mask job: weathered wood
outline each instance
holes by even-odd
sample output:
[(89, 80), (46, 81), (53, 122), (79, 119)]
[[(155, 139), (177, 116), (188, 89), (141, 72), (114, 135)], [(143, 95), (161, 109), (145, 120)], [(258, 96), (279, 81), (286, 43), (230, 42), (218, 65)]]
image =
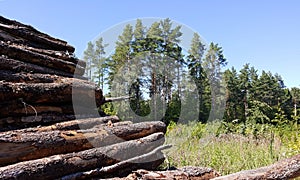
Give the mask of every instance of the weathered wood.
[(0, 179), (6, 180), (7, 179), (52, 179), (61, 177), (66, 175), (71, 174), (82, 171), (86, 171), (107, 166), (150, 152), (157, 147), (164, 143), (164, 133), (156, 133), (140, 139), (122, 142), (108, 146), (97, 148), (95, 148), (75, 153), (64, 154), (47, 157), (40, 159), (22, 162), (16, 164), (10, 165), (4, 167), (0, 167)]
[(0, 54), (8, 56), (10, 58), (17, 59), (21, 61), (27, 62), (45, 67), (56, 69), (64, 72), (73, 74), (75, 73), (79, 75), (83, 75), (85, 70), (84, 67), (78, 65), (72, 62), (65, 61), (60, 59), (30, 51), (27, 50), (22, 48), (22, 46), (8, 44), (2, 41), (1, 43), (0, 41)]
[(15, 37), (20, 38), (27, 40), (27, 42), (31, 42), (28, 44), (34, 47), (46, 49), (51, 49), (61, 51), (68, 51), (72, 54), (75, 50), (75, 48), (67, 44), (67, 42), (50, 36), (37, 30), (31, 26), (23, 24), (19, 22), (7, 19), (2, 16), (0, 16), (0, 29), (10, 34)]
[[(67, 104), (60, 105), (59, 103), (58, 105), (52, 104), (29, 104), (25, 103), (23, 99), (19, 99), (17, 100), (8, 101), (2, 102), (0, 104), (0, 118), (11, 117), (20, 117), (15, 119), (16, 122), (21, 118), (29, 116), (38, 116), (38, 115), (55, 113), (60, 114), (72, 114), (76, 115), (85, 114), (91, 114), (98, 115), (100, 114), (99, 109), (95, 107), (93, 108), (89, 106), (84, 106), (76, 105), (77, 111), (74, 111), (74, 107), (71, 103)], [(84, 103), (81, 104), (84, 105)]]
[(127, 100), (131, 98), (130, 96), (123, 96), (121, 97), (111, 97), (105, 98), (104, 102), (107, 103), (107, 102), (111, 102), (122, 101)]
[[(106, 123), (110, 120), (112, 124), (120, 120), (115, 116), (100, 117), (98, 116), (91, 118), (91, 115), (84, 115), (75, 117), (75, 115), (57, 114), (43, 114), (41, 115), (35, 116), (21, 117), (12, 117), (4, 118), (0, 119), (0, 132), (18, 129), (27, 127), (31, 127), (40, 126), (41, 124), (46, 125), (48, 124), (50, 126), (44, 126), (39, 128), (39, 131), (60, 130), (86, 129), (89, 129), (99, 124)], [(34, 128), (27, 128), (27, 130), (30, 129), (34, 129), (31, 131), (38, 131)], [(79, 120), (73, 120), (77, 118)], [(53, 125), (53, 123), (56, 123), (56, 124)], [(45, 130), (40, 130), (43, 129)]]
[(61, 178), (63, 180), (70, 180), (89, 179), (97, 177), (100, 178), (123, 177), (126, 176), (131, 172), (143, 168), (141, 169), (153, 170), (157, 168), (164, 160), (165, 159), (163, 154), (161, 151), (165, 149), (167, 149), (171, 147), (170, 145), (163, 145), (165, 146), (160, 146), (156, 148), (152, 151), (148, 153), (144, 154), (140, 156), (134, 157), (130, 159), (108, 166), (101, 168), (96, 168), (96, 169), (85, 172), (80, 172), (66, 176)]
[[(28, 128), (27, 131), (29, 132), (33, 132), (40, 131), (40, 132), (44, 131), (63, 130), (70, 130), (85, 129), (89, 129), (99, 125), (107, 124), (109, 127), (112, 122), (115, 127), (115, 124), (119, 122), (120, 123), (122, 124), (117, 116), (108, 116), (106, 117), (92, 118), (76, 120), (68, 121), (54, 124), (54, 125), (47, 126), (43, 126), (38, 128)], [(126, 123), (128, 123), (129, 124), (127, 120)]]
[(251, 170), (246, 170), (235, 173), (228, 175), (219, 177), (214, 179), (215, 180), (238, 180), (242, 179), (253, 180), (258, 180), (279, 179), (292, 179), (300, 176), (300, 154), (290, 158), (284, 159), (277, 162), (271, 165)]
[(22, 82), (31, 83), (53, 83), (64, 77), (48, 74), (32, 73), (16, 72), (5, 70), (0, 70), (0, 81), (12, 82), (17, 83), (24, 83)]
[(9, 58), (5, 56), (0, 56), (0, 70), (8, 70), (14, 72), (21, 72), (34, 73), (49, 74), (67, 77), (72, 77), (86, 80), (87, 79), (83, 77), (75, 74), (68, 73), (54, 69), (49, 68), (21, 61)]
[(51, 113), (43, 113), (37, 115), (18, 117), (11, 117), (1, 118), (0, 121), (0, 132), (18, 129), (21, 128), (33, 127), (41, 125), (50, 125), (56, 123), (72, 120), (78, 119), (95, 118), (99, 117), (99, 114), (83, 114), (77, 115), (71, 114)]
[(208, 180), (219, 176), (219, 173), (214, 170), (210, 168), (200, 167), (196, 167), (188, 166), (186, 167), (185, 167), (173, 170), (161, 171), (150, 171), (142, 169), (135, 171), (131, 174), (124, 178), (113, 178), (110, 180), (161, 180), (163, 179), (166, 180), (170, 179), (175, 180)]
[(50, 50), (34, 48), (35, 47), (22, 46), (22, 48), (23, 48), (30, 51), (36, 52), (40, 54), (42, 54), (56, 58), (71, 62), (72, 62), (84, 68), (86, 67), (86, 62), (82, 60), (79, 60), (79, 59), (72, 56), (66, 52), (64, 51), (60, 51)]
[(60, 82), (52, 83), (20, 83), (0, 82), (0, 102), (15, 100), (22, 98), (22, 101), (28, 104), (43, 103), (55, 103), (72, 102), (72, 94), (75, 98), (79, 98), (84, 102), (89, 100), (94, 102), (94, 100), (99, 107), (103, 102), (102, 90), (98, 88), (92, 83), (85, 81), (77, 79), (70, 78), (68, 79), (64, 79)]
[(140, 138), (158, 132), (165, 132), (166, 128), (165, 123), (157, 121), (155, 122), (147, 122), (125, 125), (127, 126), (111, 126), (97, 126), (91, 129), (85, 130), (67, 130), (39, 131), (37, 127), (37, 131), (32, 131), (32, 129), (26, 130), (28, 129), (4, 132), (0, 133), (0, 154), (3, 154), (0, 158), (0, 165), (12, 164), (16, 162), (40, 158), (52, 155), (57, 154), (81, 151), (95, 147), (101, 147), (121, 142), (125, 140), (130, 140)]

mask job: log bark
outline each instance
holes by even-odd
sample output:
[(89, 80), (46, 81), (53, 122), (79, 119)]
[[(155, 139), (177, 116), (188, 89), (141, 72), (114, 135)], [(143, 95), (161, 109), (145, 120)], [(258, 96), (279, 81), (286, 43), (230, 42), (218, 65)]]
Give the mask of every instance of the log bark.
[[(109, 124), (113, 123), (115, 125), (116, 123), (120, 123), (122, 124), (117, 116), (106, 116), (108, 117), (91, 118), (87, 119), (75, 120), (58, 123), (57, 123), (53, 125), (40, 127), (38, 128), (28, 128), (27, 131), (30, 132), (34, 132), (38, 131), (42, 132), (46, 131), (63, 130), (70, 130), (85, 129), (89, 129), (99, 125), (107, 124), (109, 127)], [(127, 121), (125, 122), (129, 124)]]
[(0, 121), (0, 132), (1, 132), (18, 129), (23, 128), (33, 127), (43, 125), (47, 126), (56, 123), (58, 123), (66, 121), (78, 119), (97, 118), (99, 117), (99, 114), (83, 114), (77, 115), (71, 114), (51, 113), (42, 113), (44, 114), (32, 115), (34, 116), (17, 117), (13, 117), (1, 118)]
[(232, 174), (215, 178), (213, 179), (216, 180), (240, 180), (244, 179), (251, 180), (259, 180), (280, 179), (292, 179), (300, 176), (300, 154), (290, 158), (284, 159), (277, 162), (271, 165), (251, 170), (246, 170), (242, 171)]
[(80, 75), (83, 75), (85, 71), (84, 67), (78, 65), (74, 63), (66, 61), (60, 59), (45, 55), (23, 49), (22, 46), (16, 45), (11, 45), (4, 42), (0, 42), (0, 54), (8, 56), (9, 58), (18, 59), (18, 60), (34, 64), (45, 67), (59, 70), (68, 73)]
[[(56, 114), (66, 114), (75, 115), (74, 107), (71, 103), (63, 105), (57, 104), (59, 105), (51, 104), (30, 104), (30, 105), (26, 103), (22, 100), (12, 100), (14, 101), (10, 101), (2, 102), (0, 104), (0, 118), (13, 117), (18, 117), (14, 119), (18, 123), (18, 119), (25, 118), (29, 116), (37, 116), (45, 114)], [(76, 115), (90, 114), (95, 116), (100, 114), (99, 109), (95, 107), (95, 108), (90, 107), (88, 106), (84, 106), (76, 105), (77, 110)]]
[(102, 94), (102, 90), (98, 88), (92, 83), (85, 81), (77, 79), (69, 78), (70, 79), (65, 79), (60, 82), (54, 83), (20, 83), (0, 82), (0, 102), (15, 100), (20, 100), (28, 104), (49, 103), (61, 103), (72, 102), (74, 98), (78, 98), (78, 102), (82, 102), (82, 104), (89, 101), (95, 102), (98, 107), (103, 104), (104, 99)]
[(74, 74), (68, 73), (54, 69), (49, 68), (25, 62), (5, 57), (6, 56), (0, 56), (0, 70), (8, 70), (14, 72), (20, 72), (35, 73), (48, 74), (61, 76), (68, 77), (73, 77), (75, 78), (87, 80), (87, 78)]
[[(54, 128), (53, 130), (57, 129), (60, 130), (84, 129), (89, 129), (97, 125), (98, 124), (102, 124), (103, 121), (107, 121), (107, 119), (111, 121), (113, 124), (116, 120), (116, 116), (115, 118), (95, 116), (96, 117), (91, 118), (91, 115), (84, 115), (75, 117), (75, 115), (57, 114), (44, 114), (36, 116), (20, 117), (12, 117), (4, 118), (0, 119), (0, 132), (19, 129), (21, 128), (32, 127), (43, 125), (50, 125), (39, 128), (46, 129), (43, 131), (47, 131), (50, 127), (50, 129)], [(77, 118), (79, 120), (73, 120)]]
[(0, 70), (0, 81), (3, 81), (17, 83), (25, 83), (23, 82), (30, 83), (53, 83), (63, 78), (63, 77), (55, 75), (48, 74), (32, 73), (16, 72), (5, 70)]
[(2, 16), (0, 16), (0, 29), (10, 34), (15, 37), (25, 39), (28, 43), (30, 45), (37, 48), (49, 49), (61, 51), (68, 51), (72, 54), (75, 50), (75, 48), (67, 44), (67, 42), (50, 36), (37, 30), (31, 26), (23, 24), (19, 22), (7, 19)]
[(103, 178), (122, 177), (126, 176), (131, 172), (140, 169), (155, 170), (159, 165), (163, 163), (164, 159), (165, 159), (163, 154), (161, 151), (165, 149), (167, 149), (171, 147), (170, 145), (165, 145), (156, 148), (152, 151), (148, 153), (114, 164), (110, 166), (102, 167), (104, 168), (99, 168), (85, 172), (80, 172), (66, 176), (61, 178), (63, 180), (74, 180), (89, 179), (97, 177), (99, 178)]
[(71, 174), (82, 171), (86, 171), (107, 166), (150, 152), (157, 147), (164, 143), (164, 133), (156, 133), (146, 137), (136, 140), (127, 141), (120, 143), (98, 148), (91, 149), (79, 152), (52, 156), (40, 159), (22, 162), (16, 164), (10, 165), (4, 167), (0, 167), (0, 179), (6, 180), (7, 179), (53, 179), (61, 177), (66, 175)]
[(72, 56), (66, 52), (64, 51), (60, 51), (50, 50), (34, 48), (35, 47), (22, 46), (22, 48), (26, 49), (26, 50), (34, 52), (45, 55), (49, 56), (66, 61), (71, 62), (80, 66), (84, 68), (86, 67), (86, 62), (82, 60), (79, 60), (79, 59)]
[(76, 152), (96, 147), (101, 147), (121, 142), (123, 141), (135, 139), (147, 136), (153, 133), (161, 132), (165, 132), (166, 128), (165, 124), (162, 122), (156, 121), (158, 122), (146, 122), (126, 125), (126, 126), (105, 126), (97, 126), (91, 129), (85, 130), (69, 130), (37, 131), (33, 132), (31, 128), (27, 132), (27, 129), (4, 132), (0, 133), (0, 155), (0, 166), (14, 163), (22, 161), (36, 159), (56, 154)]

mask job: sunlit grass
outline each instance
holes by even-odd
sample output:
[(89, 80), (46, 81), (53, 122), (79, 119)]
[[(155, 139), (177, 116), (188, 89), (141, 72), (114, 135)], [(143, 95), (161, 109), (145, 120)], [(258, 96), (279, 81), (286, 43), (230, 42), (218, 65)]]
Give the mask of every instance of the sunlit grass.
[[(166, 137), (166, 144), (174, 144), (173, 148), (166, 152), (170, 167), (171, 166), (180, 167), (190, 165), (194, 166), (211, 167), (224, 175), (247, 169), (252, 169), (272, 164), (280, 159), (288, 157), (292, 155), (290, 146), (297, 146), (298, 140), (296, 143), (286, 142), (282, 142), (287, 140), (284, 135), (280, 136), (275, 133), (272, 135), (267, 132), (255, 136), (250, 134), (246, 135), (242, 135), (238, 133), (219, 134), (217, 133), (219, 125), (215, 123), (206, 125), (199, 123), (193, 122), (186, 125), (178, 124), (177, 125), (173, 124), (169, 125)], [(295, 148), (291, 150), (294, 152)], [(164, 165), (166, 168), (167, 164)]]

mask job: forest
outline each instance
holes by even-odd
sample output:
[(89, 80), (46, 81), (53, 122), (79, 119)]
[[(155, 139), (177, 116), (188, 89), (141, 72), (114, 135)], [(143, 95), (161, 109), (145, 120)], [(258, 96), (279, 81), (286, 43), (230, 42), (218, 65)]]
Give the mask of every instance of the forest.
[(168, 126), (167, 137), (167, 142), (176, 145), (168, 154), (168, 161), (165, 166), (177, 166), (192, 165), (208, 167), (212, 167), (223, 174), (228, 174), (245, 169), (251, 169), (271, 164), (281, 159), (300, 153), (300, 137), (298, 133), (298, 126), (300, 119), (298, 107), (300, 99), (300, 89), (296, 87), (287, 88), (282, 77), (277, 73), (259, 70), (247, 63), (239, 70), (234, 67), (226, 67), (230, 60), (225, 57), (223, 48), (216, 42), (205, 43), (198, 33), (194, 33), (188, 48), (181, 45), (183, 34), (180, 24), (175, 26), (169, 18), (152, 23), (149, 27), (144, 26), (142, 20), (137, 19), (135, 25), (127, 24), (118, 38), (113, 52), (109, 54), (105, 50), (107, 46), (104, 37), (100, 37), (88, 43), (84, 55), (84, 59), (87, 63), (86, 76), (101, 88), (108, 90), (107, 97), (130, 96), (130, 100), (105, 104), (101, 108), (103, 112), (109, 115), (117, 115), (124, 120), (139, 121), (156, 120), (165, 122)]

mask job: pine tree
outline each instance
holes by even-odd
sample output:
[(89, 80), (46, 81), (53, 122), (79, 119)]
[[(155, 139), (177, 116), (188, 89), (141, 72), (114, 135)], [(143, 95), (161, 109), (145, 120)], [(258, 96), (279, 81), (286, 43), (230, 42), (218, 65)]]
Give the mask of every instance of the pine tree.
[(105, 56), (105, 47), (109, 45), (107, 44), (103, 44), (103, 38), (101, 37), (95, 42), (95, 46), (94, 57), (95, 57), (92, 61), (92, 67), (94, 70), (93, 77), (92, 75), (92, 79), (95, 83), (96, 81), (99, 87), (100, 86), (102, 90), (104, 87), (105, 81), (104, 83), (105, 76), (106, 70), (107, 72), (107, 67), (106, 62), (105, 62), (107, 58)]
[(87, 65), (86, 64), (86, 69), (85, 73), (87, 77), (91, 80), (92, 78), (92, 62), (93, 62), (95, 58), (94, 53), (95, 52), (94, 45), (92, 42), (88, 42), (86, 50), (84, 51), (84, 55), (83, 59), (86, 61)]
[(198, 92), (199, 106), (199, 111), (198, 120), (205, 123), (208, 117), (208, 110), (206, 110), (210, 108), (204, 106), (204, 99), (203, 99), (205, 91), (205, 87), (209, 85), (208, 82), (206, 75), (202, 66), (203, 57), (205, 50), (205, 46), (201, 41), (200, 36), (196, 33), (195, 32), (191, 43), (191, 47), (189, 51), (188, 61), (188, 65), (189, 73), (192, 78), (193, 82), (196, 84)]
[(215, 120), (222, 117), (224, 112), (222, 111), (224, 110), (223, 106), (225, 107), (224, 101), (225, 91), (224, 83), (222, 79), (223, 75), (222, 71), (222, 67), (226, 66), (227, 62), (226, 58), (224, 57), (222, 47), (218, 47), (220, 45), (212, 43), (210, 43), (209, 48), (204, 59), (203, 60), (203, 66), (209, 80), (210, 85), (211, 97), (211, 111), (210, 115), (209, 120)]

